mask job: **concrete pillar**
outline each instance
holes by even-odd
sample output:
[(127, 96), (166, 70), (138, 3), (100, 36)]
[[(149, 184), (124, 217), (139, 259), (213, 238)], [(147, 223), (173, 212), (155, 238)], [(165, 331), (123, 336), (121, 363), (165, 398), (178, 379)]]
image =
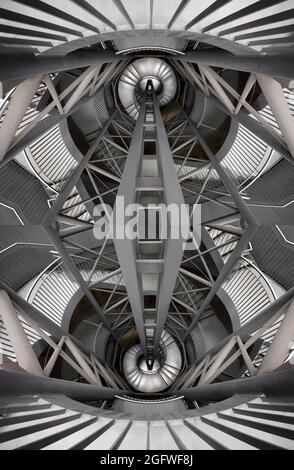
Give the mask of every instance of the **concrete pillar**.
[(289, 107), (285, 98), (282, 86), (277, 81), (270, 77), (261, 74), (257, 74), (257, 78), (260, 86), (270, 107), (279, 125), (281, 131), (288, 146), (289, 150), (294, 158), (294, 135), (293, 131), (294, 127), (294, 119), (291, 114)]
[(294, 340), (294, 301), (293, 299), (277, 332), (259, 369), (258, 374), (259, 375), (274, 371), (283, 364), (289, 352), (290, 343)]
[(27, 337), (22, 326), (15, 309), (6, 291), (0, 290), (0, 315), (14, 349), (19, 366), (32, 375), (41, 376), (45, 376), (39, 362)]

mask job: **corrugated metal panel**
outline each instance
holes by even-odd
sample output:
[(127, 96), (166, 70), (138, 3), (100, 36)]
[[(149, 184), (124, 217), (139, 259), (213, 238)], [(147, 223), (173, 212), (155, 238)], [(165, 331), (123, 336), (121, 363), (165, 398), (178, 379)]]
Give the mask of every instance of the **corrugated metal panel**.
[(95, 339), (95, 343), (94, 348), (96, 357), (101, 361), (105, 361), (105, 357), (106, 345), (110, 335), (109, 331), (101, 324), (97, 331), (97, 333)]
[(190, 114), (190, 117), (193, 122), (199, 127), (200, 127), (204, 119), (207, 107), (207, 101), (205, 96), (197, 87), (195, 90), (194, 102), (192, 110)]
[(269, 204), (281, 204), (293, 199), (294, 189), (294, 167), (284, 159), (279, 162), (265, 174), (254, 184), (248, 189), (248, 194), (252, 200), (262, 203)]
[(267, 226), (260, 226), (252, 241), (253, 255), (260, 269), (282, 286), (287, 289), (293, 288), (294, 270), (294, 246), (283, 242), (281, 235), (275, 227)]
[(108, 120), (110, 116), (109, 115), (105, 102), (104, 93), (104, 89), (102, 88), (95, 94), (94, 99), (94, 103), (96, 115), (97, 120), (100, 127), (104, 127), (103, 126)]
[(23, 245), (16, 245), (1, 255), (0, 262), (0, 279), (7, 284), (13, 289), (17, 291), (41, 272), (53, 261), (52, 255), (49, 251), (50, 247)]
[(205, 356), (207, 352), (207, 348), (205, 338), (201, 329), (201, 327), (195, 327), (191, 332), (191, 337), (194, 345), (197, 361), (204, 357)]
[(1, 169), (0, 176), (0, 201), (8, 203), (10, 202), (14, 208), (20, 210), (20, 217), (24, 223), (35, 224), (39, 224), (48, 209), (47, 195), (38, 179), (29, 173), (15, 162), (10, 162)]
[(27, 149), (27, 157), (28, 159), (39, 176), (45, 183), (53, 187), (53, 189), (60, 190), (67, 179), (73, 170), (77, 166), (77, 162), (68, 149), (63, 139), (59, 124), (44, 134)]

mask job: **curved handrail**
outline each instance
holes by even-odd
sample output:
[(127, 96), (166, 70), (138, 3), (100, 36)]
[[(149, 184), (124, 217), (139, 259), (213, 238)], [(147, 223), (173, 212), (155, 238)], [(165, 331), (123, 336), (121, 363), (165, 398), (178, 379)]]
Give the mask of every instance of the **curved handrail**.
[(224, 291), (229, 295), (235, 306), (242, 326), (258, 314), (261, 309), (262, 308), (270, 304), (276, 300), (276, 296), (266, 277), (264, 275), (253, 263), (246, 258), (242, 257), (240, 262), (234, 270), (223, 286)]

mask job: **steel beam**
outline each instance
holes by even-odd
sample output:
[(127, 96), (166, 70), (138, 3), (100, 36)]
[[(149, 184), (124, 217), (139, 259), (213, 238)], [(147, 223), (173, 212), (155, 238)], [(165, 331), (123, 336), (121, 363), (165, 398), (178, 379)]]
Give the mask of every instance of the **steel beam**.
[[(178, 272), (192, 279), (197, 282), (202, 284), (210, 288), (212, 287), (212, 283), (206, 279), (202, 278), (203, 277), (198, 276), (191, 272), (186, 270), (187, 269), (180, 268)], [(202, 256), (199, 254), (194, 257)], [(186, 261), (188, 261), (187, 259)]]
[[(164, 259), (164, 270), (161, 277), (156, 307), (157, 311), (154, 345), (154, 353), (158, 350), (160, 341), (169, 310), (169, 308), (176, 282), (184, 251), (184, 241), (179, 233), (177, 239), (168, 238), (165, 242)], [(159, 158), (161, 166), (164, 188), (164, 192), (165, 204), (168, 206), (174, 203), (178, 208), (180, 214), (180, 209), (184, 207), (184, 199), (174, 163), (172, 153), (159, 106), (154, 92), (153, 94), (154, 115), (156, 127), (157, 142)]]
[(40, 394), (44, 393), (51, 394), (58, 394), (65, 395), (74, 399), (87, 402), (101, 400), (111, 400), (115, 398), (115, 396), (123, 395), (127, 393), (130, 394), (127, 390), (123, 391), (118, 388), (114, 389), (97, 385), (84, 384), (70, 381), (44, 377), (34, 377), (28, 374), (23, 374), (1, 371), (0, 370), (1, 392), (4, 393), (18, 394), (21, 388), (22, 394)]
[(236, 394), (249, 395), (254, 396), (264, 394), (272, 397), (276, 396), (279, 397), (284, 396), (293, 397), (294, 389), (294, 371), (292, 367), (288, 370), (262, 376), (251, 377), (234, 380), (228, 380), (224, 382), (198, 386), (187, 389), (181, 389), (174, 392), (176, 396), (183, 396), (188, 400), (210, 401), (219, 402), (229, 398)]
[(41, 54), (37, 55), (29, 53), (19, 54), (13, 54), (2, 52), (0, 55), (1, 68), (0, 73), (0, 81), (4, 82), (14, 80), (25, 79), (39, 75), (66, 71), (77, 68), (101, 65), (105, 63), (116, 62), (120, 61), (121, 57), (114, 55), (116, 53), (100, 51), (81, 51), (77, 52), (74, 52), (66, 56), (44, 55)]
[(187, 54), (178, 58), (181, 62), (193, 63), (203, 65), (207, 65), (245, 72), (265, 74), (271, 76), (283, 77), (293, 79), (294, 77), (294, 67), (293, 56), (290, 54), (268, 55), (263, 55), (259, 54), (247, 56), (241, 55), (236, 56), (226, 52), (218, 51), (193, 51), (185, 53)]
[[(122, 238), (114, 237), (114, 243), (120, 265), (125, 283), (133, 315), (143, 352), (147, 359), (147, 350), (146, 337), (144, 323), (144, 302), (142, 286), (140, 280), (137, 270), (136, 259), (135, 241), (129, 239), (125, 236)], [(127, 158), (125, 163), (124, 170), (118, 192), (116, 197), (123, 197), (124, 201), (125, 207), (136, 202), (136, 188), (137, 178), (140, 166), (143, 144), (145, 115), (146, 111), (146, 96), (145, 94), (141, 107), (135, 128), (133, 134), (132, 139)], [(114, 215), (116, 212), (116, 204), (114, 210)], [(122, 227), (123, 231), (126, 228)]]

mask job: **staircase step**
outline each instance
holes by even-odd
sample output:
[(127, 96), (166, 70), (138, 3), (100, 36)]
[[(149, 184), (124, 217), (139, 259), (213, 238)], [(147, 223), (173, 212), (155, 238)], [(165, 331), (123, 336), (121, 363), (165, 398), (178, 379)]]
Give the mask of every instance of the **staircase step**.
[(233, 408), (234, 412), (238, 414), (244, 415), (250, 417), (254, 417), (259, 418), (266, 419), (279, 422), (284, 423), (294, 424), (294, 413), (274, 411), (260, 408), (255, 410), (256, 409), (250, 409), (247, 405), (243, 405), (242, 407)]
[(211, 425), (226, 433), (251, 445), (261, 450), (269, 450), (282, 449), (286, 450), (293, 449), (294, 445), (293, 441), (259, 430), (254, 429), (254, 432), (250, 426), (246, 426), (239, 423), (235, 423), (227, 420), (220, 414), (218, 414), (217, 419), (211, 415), (206, 416), (202, 418), (203, 422)]
[(200, 418), (199, 417), (195, 418), (188, 418), (184, 420), (185, 425), (192, 431), (202, 440), (213, 450), (223, 450), (225, 449), (221, 443), (216, 439), (214, 437), (211, 433), (207, 433), (204, 429), (204, 431), (202, 431), (199, 426), (200, 424)]
[(41, 400), (45, 403), (45, 400), (41, 399), (40, 398), (39, 396), (35, 395), (29, 396), (31, 395), (26, 395), (22, 396), (9, 396), (9, 398), (5, 398), (1, 397), (0, 400), (0, 407), (6, 407), (10, 405), (11, 403), (16, 404), (24, 404), (35, 403)]
[(203, 420), (198, 425), (198, 429), (208, 436), (213, 437), (214, 440), (220, 443), (222, 447), (226, 450), (257, 450), (257, 448), (249, 444), (238, 438), (232, 436), (223, 431), (220, 430), (213, 426), (214, 425), (209, 424)]
[(123, 440), (129, 429), (131, 425), (131, 421), (122, 420), (120, 421), (115, 421), (113, 425), (109, 429), (96, 439), (90, 444), (83, 449), (85, 450), (117, 450)]
[(0, 427), (0, 443), (17, 437), (26, 435), (52, 427), (67, 421), (69, 417), (68, 413), (65, 409), (55, 412), (55, 415), (48, 417), (35, 419), (29, 422), (25, 421), (17, 424), (11, 424)]
[(43, 400), (39, 400), (36, 402), (27, 403), (23, 402), (17, 403), (12, 403), (4, 407), (0, 406), (0, 415), (5, 416), (8, 414), (21, 412), (37, 410), (43, 410), (51, 408), (51, 404)]
[(115, 422), (111, 419), (98, 418), (91, 424), (84, 428), (50, 444), (41, 450), (81, 450), (88, 446), (102, 434), (108, 430), (112, 425)]
[(170, 431), (179, 448), (186, 450), (213, 450), (212, 446), (198, 435), (192, 429), (187, 427), (183, 420), (176, 420), (172, 421), (168, 421), (167, 424)]
[(149, 425), (149, 434), (150, 450), (172, 450), (179, 449), (179, 447), (175, 441), (167, 426), (165, 421), (151, 421)]
[(43, 447), (48, 445), (56, 440), (69, 435), (78, 430), (83, 428), (92, 423), (95, 418), (87, 416), (83, 416), (79, 413), (68, 411), (66, 416), (67, 422), (36, 432), (10, 440), (0, 445), (0, 450), (15, 450), (19, 449), (38, 450)]
[(3, 417), (0, 417), (0, 431), (2, 427), (8, 425), (32, 421), (37, 419), (46, 418), (51, 416), (55, 416), (59, 414), (63, 414), (65, 410), (63, 408), (53, 405), (47, 410), (41, 411), (43, 410), (28, 411), (8, 414)]
[(290, 439), (293, 439), (293, 446), (294, 444), (294, 425), (287, 423), (283, 423), (264, 419), (255, 417), (239, 415), (232, 410), (228, 410), (221, 413), (222, 418), (224, 418), (230, 421), (247, 425), (254, 429), (265, 431), (283, 437)]
[(119, 447), (119, 450), (127, 450), (125, 451), (147, 449), (148, 439), (148, 422), (144, 421), (136, 421), (138, 422), (133, 422), (131, 427), (125, 436)]
[(168, 380), (173, 381), (175, 377), (175, 374), (171, 371), (165, 367), (165, 365), (161, 368), (160, 372), (161, 376), (167, 378), (165, 379), (170, 379)]
[(275, 404), (274, 402), (270, 403), (261, 401), (255, 403), (253, 402), (249, 404), (248, 404), (250, 408), (259, 409), (261, 408), (273, 411), (279, 411), (290, 412), (294, 413), (294, 405), (289, 403), (276, 402)]

